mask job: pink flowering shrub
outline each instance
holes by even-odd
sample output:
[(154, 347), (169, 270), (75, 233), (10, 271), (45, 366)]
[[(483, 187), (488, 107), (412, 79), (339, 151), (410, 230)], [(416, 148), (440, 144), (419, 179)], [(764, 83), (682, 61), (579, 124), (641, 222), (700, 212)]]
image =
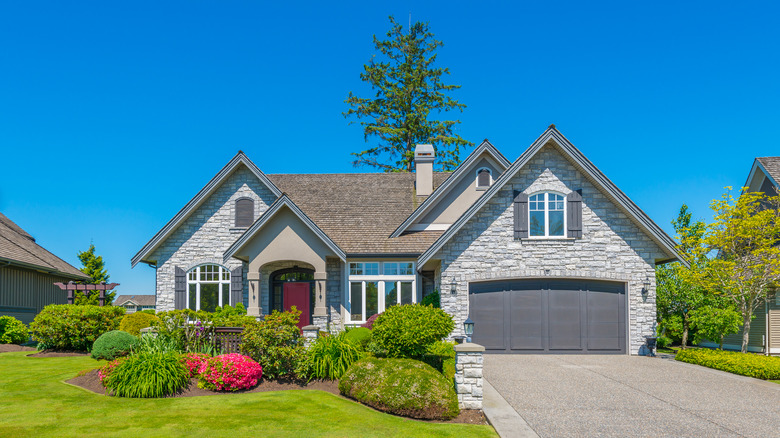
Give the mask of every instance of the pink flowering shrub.
[(101, 382), (101, 383), (105, 385), (104, 381), (113, 370), (121, 363), (127, 359), (125, 356), (120, 358), (116, 359), (107, 363), (103, 366), (98, 369), (98, 376)]
[(194, 377), (198, 377), (205, 367), (207, 361), (212, 357), (208, 355), (200, 353), (185, 353), (180, 356), (180, 360), (185, 366), (188, 369), (190, 378)]
[(204, 389), (208, 389), (214, 391), (235, 391), (255, 387), (262, 376), (262, 369), (260, 365), (249, 357), (240, 354), (232, 353), (218, 356), (208, 359), (199, 376), (198, 386)]

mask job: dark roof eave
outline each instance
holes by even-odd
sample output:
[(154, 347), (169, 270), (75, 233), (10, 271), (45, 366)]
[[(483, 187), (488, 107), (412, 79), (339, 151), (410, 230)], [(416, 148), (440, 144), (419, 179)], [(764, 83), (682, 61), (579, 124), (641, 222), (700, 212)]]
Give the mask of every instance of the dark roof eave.
[(14, 266), (39, 271), (53, 275), (80, 280), (91, 280), (91, 277), (85, 274), (66, 273), (49, 267), (38, 265), (22, 262), (11, 259), (0, 257), (0, 263), (5, 263), (5, 266)]

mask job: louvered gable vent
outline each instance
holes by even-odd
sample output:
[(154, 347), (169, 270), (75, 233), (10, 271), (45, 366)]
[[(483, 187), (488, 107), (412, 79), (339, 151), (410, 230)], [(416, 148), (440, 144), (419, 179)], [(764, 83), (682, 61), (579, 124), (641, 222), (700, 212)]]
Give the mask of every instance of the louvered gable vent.
[(235, 227), (247, 227), (251, 226), (254, 221), (254, 201), (249, 198), (244, 198), (236, 200), (235, 211)]

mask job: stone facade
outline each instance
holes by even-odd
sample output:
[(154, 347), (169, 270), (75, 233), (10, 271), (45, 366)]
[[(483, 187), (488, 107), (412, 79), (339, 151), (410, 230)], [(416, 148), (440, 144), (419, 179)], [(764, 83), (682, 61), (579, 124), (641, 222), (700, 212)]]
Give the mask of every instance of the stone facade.
[(455, 387), (459, 404), (461, 409), (482, 409), (483, 395), (483, 357), (484, 347), (476, 344), (467, 343), (455, 345), (456, 359)]
[[(463, 336), (463, 324), (469, 313), (469, 281), (511, 278), (572, 278), (614, 280), (627, 284), (629, 353), (638, 355), (646, 337), (653, 333), (655, 321), (655, 289), (654, 260), (666, 257), (660, 247), (564, 156), (555, 145), (547, 144), (433, 257), (441, 261), (439, 277), (442, 308), (454, 316), (455, 330), (452, 336)], [(582, 189), (582, 215), (583, 237), (579, 239), (514, 239), (513, 210), (514, 191), (521, 191), (527, 194), (550, 190), (566, 195), (576, 189)], [(641, 291), (646, 280), (651, 283), (646, 303), (642, 298)], [(452, 284), (456, 284), (456, 295), (449, 292)]]
[(156, 249), (151, 258), (158, 260), (156, 276), (157, 288), (157, 311), (174, 310), (174, 287), (175, 267), (179, 267), (187, 271), (201, 264), (215, 264), (224, 266), (231, 270), (243, 265), (244, 305), (248, 306), (247, 278), (246, 265), (237, 259), (230, 260), (227, 264), (223, 263), (223, 253), (245, 230), (245, 228), (235, 228), (235, 201), (246, 196), (254, 200), (255, 218), (259, 217), (275, 199), (275, 195), (246, 167), (241, 166), (227, 178), (219, 188)]
[(330, 332), (336, 332), (343, 330), (342, 315), (343, 310), (342, 301), (342, 295), (345, 286), (343, 280), (345, 266), (340, 259), (333, 257), (326, 258), (326, 271), (327, 275), (326, 290), (326, 303), (328, 315), (330, 319), (330, 323), (328, 328)]

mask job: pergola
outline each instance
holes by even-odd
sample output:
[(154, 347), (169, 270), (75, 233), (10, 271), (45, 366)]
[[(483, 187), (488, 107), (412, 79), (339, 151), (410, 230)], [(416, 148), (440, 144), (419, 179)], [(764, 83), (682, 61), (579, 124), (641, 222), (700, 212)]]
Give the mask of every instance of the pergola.
[(107, 290), (113, 290), (120, 283), (113, 283), (107, 284), (104, 282), (97, 284), (77, 284), (72, 281), (66, 284), (59, 282), (53, 284), (57, 286), (62, 290), (67, 291), (67, 304), (74, 304), (74, 295), (75, 291), (82, 291), (86, 295), (90, 295), (95, 291), (99, 291), (99, 306), (105, 306), (105, 295)]

